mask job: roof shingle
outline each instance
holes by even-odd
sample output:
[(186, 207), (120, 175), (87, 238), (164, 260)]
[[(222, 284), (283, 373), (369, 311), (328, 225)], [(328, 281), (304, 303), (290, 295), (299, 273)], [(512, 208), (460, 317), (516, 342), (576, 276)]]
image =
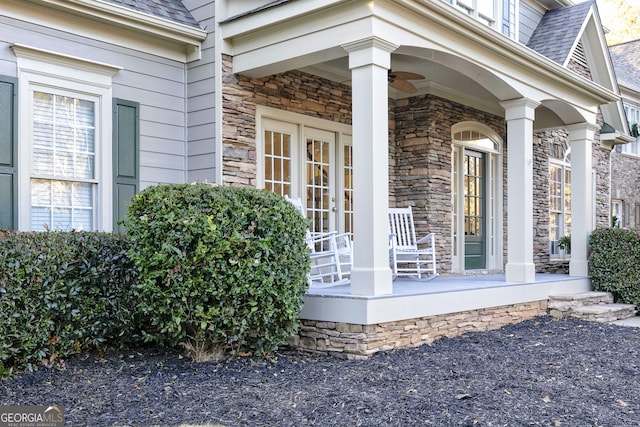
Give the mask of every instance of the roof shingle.
[(184, 5), (181, 0), (105, 0), (105, 1), (131, 9), (136, 10), (151, 15), (178, 23), (193, 27), (200, 28), (199, 24), (193, 17), (189, 11)]
[(617, 79), (619, 84), (635, 91), (640, 92), (640, 40), (635, 40), (608, 47), (609, 49)]
[(571, 50), (577, 39), (589, 10), (593, 5), (593, 0), (566, 7), (547, 11), (533, 33), (527, 46), (550, 59), (562, 65), (563, 65), (570, 54)]

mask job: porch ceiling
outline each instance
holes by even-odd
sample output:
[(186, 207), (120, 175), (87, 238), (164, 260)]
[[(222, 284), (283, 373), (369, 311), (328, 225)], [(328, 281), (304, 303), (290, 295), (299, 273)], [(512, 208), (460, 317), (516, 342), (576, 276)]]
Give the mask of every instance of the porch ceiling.
[[(507, 38), (461, 13), (444, 2), (431, 2), (416, 0), (345, 1), (322, 10), (315, 9), (306, 14), (299, 11), (297, 16), (287, 16), (286, 4), (281, 8), (282, 20), (271, 15), (267, 25), (255, 26), (256, 16), (246, 16), (221, 25), (222, 35), (225, 42), (225, 52), (234, 56), (234, 71), (252, 77), (260, 77), (294, 69), (298, 69), (349, 85), (351, 77), (347, 53), (341, 45), (376, 36), (400, 46), (391, 56), (392, 70), (414, 72), (425, 76), (424, 80), (413, 82), (420, 93), (430, 93), (499, 115), (505, 112), (498, 102), (524, 97), (539, 101), (558, 99), (567, 107), (551, 102), (540, 107), (545, 127), (579, 122), (595, 117), (595, 106), (619, 99), (613, 92), (575, 75), (558, 64)], [(410, 96), (389, 88), (389, 95), (395, 99)], [(249, 30), (242, 24), (244, 19), (255, 24)]]

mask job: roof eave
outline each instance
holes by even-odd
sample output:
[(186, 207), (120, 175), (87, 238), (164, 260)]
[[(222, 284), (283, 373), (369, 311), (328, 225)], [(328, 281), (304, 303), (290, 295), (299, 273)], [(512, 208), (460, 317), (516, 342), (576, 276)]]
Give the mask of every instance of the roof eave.
[(200, 56), (201, 43), (207, 36), (207, 32), (204, 30), (141, 12), (101, 0), (29, 0), (30, 2), (43, 5), (70, 13), (139, 32), (175, 43), (184, 45), (187, 50), (188, 61)]

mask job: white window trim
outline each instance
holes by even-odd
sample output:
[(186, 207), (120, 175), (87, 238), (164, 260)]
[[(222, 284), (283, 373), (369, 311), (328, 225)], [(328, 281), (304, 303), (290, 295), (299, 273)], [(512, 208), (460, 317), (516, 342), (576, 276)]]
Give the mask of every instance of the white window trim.
[[(628, 121), (629, 129), (631, 129), (632, 125), (636, 124), (640, 127), (640, 107), (633, 105), (625, 105), (624, 108)], [(634, 157), (640, 157), (640, 135), (635, 141), (625, 144), (621, 145), (621, 150), (622, 154)], [(632, 150), (632, 145), (635, 149), (635, 154)]]
[(100, 231), (112, 231), (113, 221), (112, 205), (113, 201), (112, 186), (112, 78), (121, 68), (111, 65), (62, 54), (51, 51), (15, 44), (12, 49), (17, 58), (19, 97), (18, 121), (19, 125), (18, 158), (18, 230), (31, 230), (31, 211), (32, 141), (31, 126), (25, 125), (31, 122), (32, 98), (33, 90), (47, 91), (45, 90), (60, 91), (71, 96), (87, 96), (95, 99), (96, 103), (95, 179), (98, 183), (95, 199), (94, 216), (94, 228)]
[[(571, 165), (570, 160), (561, 160), (553, 158), (549, 158), (549, 169), (552, 165), (559, 168), (560, 168), (562, 172), (562, 187), (566, 186), (565, 179), (566, 178), (565, 174), (567, 170), (571, 173)], [(565, 200), (564, 191), (561, 203), (562, 207), (562, 226), (563, 228), (561, 237), (565, 236), (564, 230), (566, 219)], [(551, 261), (555, 261), (568, 259), (569, 255), (563, 252), (555, 254), (551, 254), (549, 249), (549, 255)], [(565, 159), (568, 159), (569, 152), (565, 154)], [(549, 230), (548, 241), (548, 247), (550, 240), (550, 232)], [(551, 196), (547, 193), (547, 197)], [(595, 189), (595, 186), (592, 187)], [(592, 204), (595, 206), (595, 203)], [(549, 211), (550, 213), (550, 206)]]

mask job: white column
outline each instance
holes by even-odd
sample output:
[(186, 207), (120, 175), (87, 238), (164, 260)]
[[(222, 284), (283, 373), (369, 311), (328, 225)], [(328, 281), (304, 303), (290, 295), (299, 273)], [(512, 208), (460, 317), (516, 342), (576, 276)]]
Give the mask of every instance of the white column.
[(592, 181), (592, 146), (594, 139), (594, 133), (598, 126), (587, 123), (581, 123), (574, 125), (568, 126), (571, 155), (571, 257), (569, 268), (571, 276), (588, 276), (588, 261), (587, 256), (588, 238), (593, 228), (592, 207), (593, 200)]
[(359, 295), (379, 295), (392, 293), (392, 277), (388, 256), (388, 187), (389, 183), (388, 164), (389, 149), (388, 140), (388, 70), (390, 66), (390, 54), (397, 46), (377, 38), (370, 38), (342, 46), (349, 52), (349, 65), (352, 76), (353, 152), (354, 196), (354, 242), (353, 265), (351, 271), (351, 293)]
[(533, 282), (535, 278), (535, 266), (533, 262), (533, 123), (535, 116), (535, 109), (540, 103), (529, 99), (523, 98), (500, 103), (505, 109), (505, 118), (507, 122), (507, 155), (508, 239), (507, 263), (505, 269), (505, 281), (510, 282)]

